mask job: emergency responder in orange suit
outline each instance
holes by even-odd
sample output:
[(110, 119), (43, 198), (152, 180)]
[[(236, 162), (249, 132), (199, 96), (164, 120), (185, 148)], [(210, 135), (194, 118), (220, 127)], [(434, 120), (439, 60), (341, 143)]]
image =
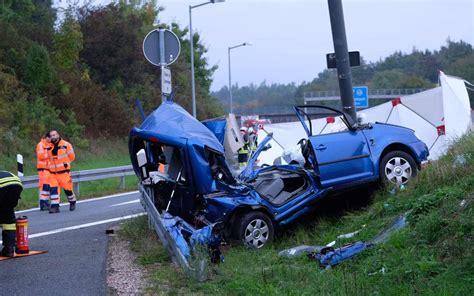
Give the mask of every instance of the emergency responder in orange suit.
[(0, 171), (0, 227), (2, 230), (2, 241), (3, 247), (0, 253), (1, 256), (14, 257), (16, 238), (16, 219), (14, 209), (17, 205), (20, 198), (21, 193), (23, 189), (21, 181), (18, 177), (11, 173), (4, 171)]
[(50, 177), (50, 194), (51, 204), (49, 213), (59, 213), (60, 193), (61, 186), (63, 188), (68, 200), (70, 204), (69, 210), (74, 212), (76, 205), (76, 198), (73, 189), (73, 185), (70, 172), (71, 168), (71, 162), (74, 161), (75, 157), (74, 151), (72, 145), (68, 142), (62, 139), (56, 130), (53, 130), (48, 133), (52, 146), (50, 150), (48, 150)]
[(38, 175), (39, 179), (39, 205), (41, 211), (49, 210), (50, 187), (49, 180), (50, 175), (49, 168), (49, 161), (48, 150), (50, 150), (52, 146), (48, 134), (46, 134), (36, 146), (37, 166)]

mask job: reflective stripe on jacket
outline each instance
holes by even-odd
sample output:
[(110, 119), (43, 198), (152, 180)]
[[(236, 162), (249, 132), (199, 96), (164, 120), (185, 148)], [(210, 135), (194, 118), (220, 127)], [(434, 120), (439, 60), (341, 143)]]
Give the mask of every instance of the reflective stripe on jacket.
[(75, 157), (74, 151), (72, 145), (68, 142), (61, 139), (58, 143), (52, 146), (52, 149), (48, 150), (49, 162), (48, 168), (51, 173), (58, 173), (70, 171), (71, 167), (71, 162), (74, 161)]
[(37, 169), (48, 169), (48, 162), (49, 158), (48, 153), (48, 149), (50, 149), (52, 145), (44, 139), (42, 139), (37, 145), (35, 150), (37, 158)]
[(18, 185), (22, 187), (22, 183), (19, 177), (9, 172), (5, 171), (0, 171), (0, 188), (4, 188), (5, 187), (14, 185)]

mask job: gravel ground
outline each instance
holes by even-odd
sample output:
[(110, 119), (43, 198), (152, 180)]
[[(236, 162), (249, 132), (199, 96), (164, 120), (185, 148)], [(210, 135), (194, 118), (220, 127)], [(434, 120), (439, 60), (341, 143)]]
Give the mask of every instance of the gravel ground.
[[(146, 286), (145, 275), (145, 270), (136, 263), (135, 262), (136, 256), (129, 248), (129, 242), (118, 237), (116, 233), (109, 235), (108, 257), (107, 268), (107, 284), (109, 288), (109, 295), (139, 295), (144, 294), (144, 287)], [(117, 233), (117, 228), (114, 228), (114, 232)]]

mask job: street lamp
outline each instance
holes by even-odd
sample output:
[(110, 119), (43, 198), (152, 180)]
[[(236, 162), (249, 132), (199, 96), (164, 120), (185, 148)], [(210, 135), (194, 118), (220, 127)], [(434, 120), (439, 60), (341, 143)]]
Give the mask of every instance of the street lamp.
[(233, 113), (233, 107), (232, 90), (231, 71), (231, 56), (230, 54), (232, 49), (245, 46), (251, 46), (252, 44), (248, 42), (244, 42), (244, 43), (237, 45), (229, 47), (228, 48), (228, 63), (229, 69), (228, 67), (229, 73), (229, 91), (230, 109), (230, 113)]
[(195, 118), (197, 117), (196, 106), (195, 81), (194, 64), (194, 57), (193, 40), (192, 19), (192, 9), (195, 8), (209, 4), (212, 4), (221, 2), (225, 2), (225, 0), (210, 0), (210, 1), (196, 5), (192, 6), (191, 4), (189, 7), (189, 23), (190, 43), (190, 47), (191, 67), (192, 89), (192, 103), (193, 115)]

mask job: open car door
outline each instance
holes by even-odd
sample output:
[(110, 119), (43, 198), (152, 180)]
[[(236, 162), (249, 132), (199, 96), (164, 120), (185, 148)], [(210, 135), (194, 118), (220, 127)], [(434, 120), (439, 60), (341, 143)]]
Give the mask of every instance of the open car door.
[[(365, 136), (362, 130), (356, 130), (348, 128), (339, 132), (317, 135), (313, 135), (311, 120), (308, 114), (301, 108), (320, 108), (325, 109), (326, 114), (329, 112), (340, 117), (346, 124), (346, 121), (343, 113), (337, 110), (328, 107), (315, 105), (309, 105), (295, 107), (296, 113), (304, 128), (308, 135), (309, 145), (309, 153), (316, 159), (315, 164), (318, 167), (321, 185), (325, 187), (332, 186), (336, 186), (343, 183), (347, 184), (353, 181), (374, 177), (375, 173), (368, 144)], [(308, 123), (306, 124), (306, 118)]]

